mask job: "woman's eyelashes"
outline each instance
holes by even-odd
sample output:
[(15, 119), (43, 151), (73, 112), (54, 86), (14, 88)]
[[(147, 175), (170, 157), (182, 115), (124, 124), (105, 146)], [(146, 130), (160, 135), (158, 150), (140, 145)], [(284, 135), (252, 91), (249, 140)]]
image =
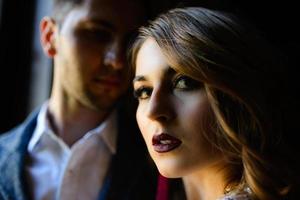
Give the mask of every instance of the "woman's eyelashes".
[(140, 100), (146, 99), (150, 97), (153, 89), (150, 87), (142, 86), (134, 90), (134, 97)]
[(173, 81), (173, 89), (185, 90), (190, 91), (190, 90), (199, 89), (197, 88), (201, 87), (202, 83), (187, 76), (183, 75), (176, 75)]
[[(165, 87), (163, 91), (165, 92), (170, 91), (170, 93), (172, 93), (176, 90), (185, 91), (190, 91), (195, 90), (199, 88), (203, 85), (202, 83), (191, 78), (187, 76), (183, 75), (178, 75), (168, 81), (164, 81), (163, 87)], [(134, 90), (134, 97), (138, 99), (139, 100), (143, 100), (147, 99), (152, 96), (151, 95), (154, 87), (150, 86), (141, 85)], [(166, 90), (165, 88), (170, 88)]]

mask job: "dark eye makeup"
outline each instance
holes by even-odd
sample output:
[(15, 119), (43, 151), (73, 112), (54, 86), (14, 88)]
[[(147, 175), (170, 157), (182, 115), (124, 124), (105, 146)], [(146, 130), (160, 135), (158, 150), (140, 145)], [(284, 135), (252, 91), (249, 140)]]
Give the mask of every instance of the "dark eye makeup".
[(143, 86), (141, 87), (137, 88), (139, 89), (134, 90), (133, 94), (135, 98), (140, 99), (146, 99), (150, 97), (152, 92), (152, 88), (150, 87)]
[[(175, 75), (175, 73), (169, 80), (165, 80), (168, 89), (169, 87), (172, 92), (176, 90), (182, 91), (186, 91), (186, 92), (195, 90), (201, 88), (203, 85), (203, 83), (199, 81), (195, 80), (188, 76), (180, 74)], [(134, 90), (133, 94), (135, 98), (136, 98), (139, 100), (143, 100), (148, 99), (151, 95), (154, 87), (148, 86), (143, 85)]]
[(180, 74), (176, 76), (175, 77), (173, 80), (173, 87), (174, 89), (187, 90), (187, 91), (197, 89), (203, 85), (202, 83), (196, 80), (192, 79), (192, 78), (185, 75)]

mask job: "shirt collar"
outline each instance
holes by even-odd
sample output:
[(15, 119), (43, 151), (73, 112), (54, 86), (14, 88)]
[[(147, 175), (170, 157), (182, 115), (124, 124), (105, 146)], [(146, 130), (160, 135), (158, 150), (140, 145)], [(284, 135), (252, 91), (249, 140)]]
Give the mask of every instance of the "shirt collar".
[(52, 131), (52, 130), (47, 119), (46, 114), (47, 116), (48, 101), (44, 103), (41, 108), (37, 118), (37, 124), (35, 130), (31, 139), (30, 140), (28, 147), (28, 151), (30, 152), (34, 151), (35, 146), (37, 145), (41, 138), (43, 134), (44, 133)]
[(107, 120), (107, 124), (106, 128), (103, 132), (102, 135), (103, 139), (112, 153), (114, 154), (116, 153), (117, 139), (117, 132), (118, 128), (117, 119), (117, 112), (118, 111), (114, 110)]
[(85, 134), (85, 136), (81, 139), (85, 139), (91, 136), (92, 135), (96, 134), (100, 135), (105, 143), (109, 149), (111, 153), (115, 154), (116, 152), (117, 133), (117, 114), (116, 110), (110, 114), (104, 122), (102, 122), (99, 126)]
[[(79, 140), (83, 140), (90, 136), (91, 135), (95, 134), (99, 134), (111, 152), (111, 153), (115, 154), (116, 152), (117, 134), (117, 113), (115, 109), (108, 117), (108, 118), (97, 127), (93, 129), (86, 133), (84, 137)], [(47, 117), (48, 101), (42, 105), (42, 106), (37, 118), (37, 125), (32, 137), (30, 141), (28, 146), (28, 150), (29, 152), (33, 152), (35, 147), (41, 139), (42, 135), (45, 134), (55, 135), (56, 136), (51, 128)]]

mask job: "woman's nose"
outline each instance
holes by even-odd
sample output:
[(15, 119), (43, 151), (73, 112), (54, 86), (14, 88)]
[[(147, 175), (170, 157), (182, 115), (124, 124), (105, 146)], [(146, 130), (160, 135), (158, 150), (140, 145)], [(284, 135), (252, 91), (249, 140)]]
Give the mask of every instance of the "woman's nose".
[(161, 122), (166, 122), (172, 120), (175, 116), (175, 108), (173, 104), (172, 97), (172, 95), (162, 90), (158, 90), (156, 91), (154, 90), (151, 95), (148, 106), (147, 111), (147, 117), (153, 120)]

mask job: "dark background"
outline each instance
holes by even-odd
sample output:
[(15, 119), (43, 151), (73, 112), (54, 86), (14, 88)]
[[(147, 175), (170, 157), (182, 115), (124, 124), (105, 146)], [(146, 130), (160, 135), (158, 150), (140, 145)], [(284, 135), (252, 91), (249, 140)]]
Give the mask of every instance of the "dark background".
[[(1, 113), (0, 124), (0, 132), (7, 131), (25, 119), (28, 114), (28, 95), (31, 76), (30, 69), (31, 71), (32, 57), (31, 52), (34, 27), (35, 7), (36, 0), (28, 0), (24, 1), (16, 0), (0, 0), (0, 66), (0, 95), (0, 109)], [(290, 88), (288, 92), (293, 93), (295, 99), (299, 90), (297, 69), (298, 65), (299, 41), (298, 37), (299, 35), (298, 27), (299, 23), (296, 17), (300, 11), (297, 10), (296, 2), (290, 1), (235, 0), (214, 0), (182, 1), (179, 4), (179, 0), (164, 3), (162, 0), (156, 2), (152, 1), (153, 9), (160, 10), (169, 6), (182, 5), (197, 5), (212, 8), (220, 9), (236, 13), (246, 18), (258, 27), (272, 43), (284, 53), (289, 62), (288, 68), (289, 72)], [(277, 95), (284, 95), (285, 91), (279, 91)]]
[(31, 52), (33, 29), (34, 9), (35, 1), (1, 0), (0, 34), (0, 95), (1, 93), (0, 102), (0, 132), (6, 131), (24, 119), (27, 111), (27, 98), (29, 85), (31, 64)]

